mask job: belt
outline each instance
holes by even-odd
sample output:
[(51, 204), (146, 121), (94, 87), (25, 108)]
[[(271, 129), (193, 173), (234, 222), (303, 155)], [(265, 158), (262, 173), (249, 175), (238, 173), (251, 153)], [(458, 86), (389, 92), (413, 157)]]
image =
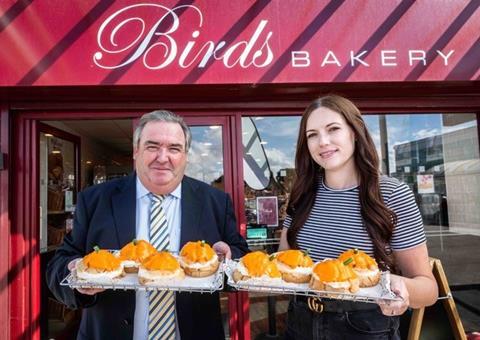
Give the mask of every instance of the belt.
[(294, 296), (292, 300), (298, 303), (306, 304), (311, 311), (318, 313), (326, 312), (331, 313), (342, 313), (355, 311), (370, 310), (378, 309), (378, 305), (373, 303), (358, 302), (343, 300), (322, 299), (317, 297), (307, 296)]

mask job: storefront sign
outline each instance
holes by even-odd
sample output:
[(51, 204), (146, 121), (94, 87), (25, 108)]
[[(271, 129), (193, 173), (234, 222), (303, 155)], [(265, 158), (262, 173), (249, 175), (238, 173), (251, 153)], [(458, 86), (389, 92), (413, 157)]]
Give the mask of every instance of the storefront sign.
[(31, 85), (158, 84), (175, 84), (329, 82), (459, 80), (473, 80), (480, 77), (477, 34), (480, 30), (480, 16), (479, 3), (475, 1), (412, 1), (374, 0), (366, 2), (328, 1), (197, 1), (101, 1), (87, 0), (79, 2), (45, 1), (20, 3), (12, 0), (0, 3), (0, 42), (4, 52), (0, 67), (0, 86)]
[(257, 224), (261, 225), (274, 226), (278, 226), (278, 201), (276, 196), (270, 196), (266, 197), (256, 197), (257, 203)]

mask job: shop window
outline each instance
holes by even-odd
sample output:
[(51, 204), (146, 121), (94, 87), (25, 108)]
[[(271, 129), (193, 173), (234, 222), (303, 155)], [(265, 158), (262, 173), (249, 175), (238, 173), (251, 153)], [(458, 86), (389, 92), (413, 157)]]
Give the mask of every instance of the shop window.
[(251, 246), (261, 248), (268, 246), (274, 249), (278, 244), (281, 227), (286, 215), (286, 208), (289, 195), (294, 179), (294, 166), (295, 148), (300, 117), (248, 117), (242, 118), (242, 136), (244, 151), (243, 159), (244, 173), (244, 188), (247, 225), (247, 236), (252, 235), (248, 239)]
[(185, 173), (186, 175), (211, 185), (221, 190), (224, 190), (224, 173), (222, 131), (222, 126), (218, 125), (212, 125), (210, 126), (190, 126), (192, 137), (192, 144), (189, 151), (187, 167)]
[[(480, 166), (477, 118), (475, 114), (439, 114), (412, 114), (368, 115), (364, 117), (378, 150), (383, 172), (408, 184), (413, 191), (425, 225), (429, 255), (441, 259), (451, 286), (480, 284), (480, 272), (471, 270), (475, 260), (480, 258), (480, 252), (476, 246), (480, 240), (480, 215), (478, 211), (480, 207)], [(471, 254), (465, 258), (465, 253)]]
[[(441, 259), (451, 286), (480, 285), (480, 272), (472, 268), (478, 267), (480, 232), (480, 164), (477, 118), (475, 114), (421, 113), (363, 115), (374, 142), (380, 159), (380, 169), (383, 173), (407, 183), (413, 192), (424, 222), (430, 256)], [(270, 253), (277, 250), (282, 223), (286, 213), (286, 206), (294, 178), (294, 163), (296, 143), (300, 121), (300, 116), (243, 117), (242, 122), (245, 210), (247, 225), (247, 241), (252, 249), (263, 249)], [(268, 335), (283, 334), (288, 297), (276, 296), (276, 304), (272, 304), (266, 294), (250, 294), (251, 339), (263, 333)], [(271, 329), (272, 312), (274, 316), (275, 329)], [(272, 206), (278, 211), (272, 215), (270, 211)]]
[[(244, 179), (245, 210), (247, 225), (247, 242), (252, 250), (262, 249), (270, 253), (277, 251), (282, 225), (286, 215), (287, 203), (294, 179), (294, 165), (296, 142), (300, 120), (299, 116), (289, 116), (285, 117), (242, 117), (242, 127)], [(288, 303), (288, 296), (279, 296), (273, 297), (263, 293), (250, 293), (250, 320), (251, 338), (254, 339), (264, 333), (267, 337), (283, 333), (285, 326), (285, 320)]]

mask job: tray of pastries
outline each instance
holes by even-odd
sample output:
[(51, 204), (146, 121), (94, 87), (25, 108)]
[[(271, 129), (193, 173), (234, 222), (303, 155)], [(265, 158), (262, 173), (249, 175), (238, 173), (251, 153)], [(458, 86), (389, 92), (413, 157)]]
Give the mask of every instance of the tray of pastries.
[(375, 260), (362, 251), (355, 249), (344, 251), (337, 259), (326, 259), (315, 264), (307, 253), (299, 250), (286, 250), (269, 255), (260, 251), (253, 252), (246, 255), (238, 261), (227, 260), (224, 265), (226, 274), (228, 278), (227, 283), (235, 289), (256, 292), (265, 292), (275, 294), (287, 294), (311, 296), (358, 301), (375, 303), (380, 300), (400, 300), (390, 289), (390, 277), (389, 272), (381, 272)]
[(158, 251), (145, 240), (134, 240), (119, 250), (107, 250), (94, 247), (93, 251), (77, 262), (74, 270), (62, 281), (61, 285), (77, 288), (127, 289), (140, 290), (163, 290), (197, 292), (213, 292), (223, 289), (224, 267), (222, 261), (209, 244), (203, 241), (189, 242), (184, 245), (178, 254), (174, 254), (167, 251)]

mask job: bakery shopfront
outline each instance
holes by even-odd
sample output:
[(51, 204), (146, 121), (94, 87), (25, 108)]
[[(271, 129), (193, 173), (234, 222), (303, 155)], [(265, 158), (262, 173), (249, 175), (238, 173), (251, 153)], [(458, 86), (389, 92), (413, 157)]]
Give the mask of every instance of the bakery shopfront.
[[(464, 306), (469, 313), (480, 312), (465, 292), (478, 292), (480, 285), (480, 166), (479, 143), (480, 95), (480, 13), (478, 1), (256, 1), (83, 1), (4, 1), (0, 3), (0, 183), (0, 303), (0, 339), (71, 339), (78, 328), (79, 311), (69, 310), (54, 300), (45, 285), (45, 267), (66, 233), (71, 232), (77, 193), (82, 189), (130, 173), (133, 169), (131, 139), (136, 120), (145, 112), (165, 108), (183, 116), (192, 129), (193, 140), (186, 174), (228, 192), (233, 200), (239, 228), (252, 248), (275, 252), (294, 175), (294, 154), (300, 116), (309, 101), (323, 94), (336, 93), (350, 98), (361, 108), (377, 147), (383, 172), (408, 184), (413, 190), (424, 221), (430, 255), (441, 260), (458, 305)], [(220, 294), (226, 337), (233, 339), (251, 339), (283, 334), (288, 296), (226, 291)], [(461, 315), (465, 330), (479, 330), (474, 317)]]

